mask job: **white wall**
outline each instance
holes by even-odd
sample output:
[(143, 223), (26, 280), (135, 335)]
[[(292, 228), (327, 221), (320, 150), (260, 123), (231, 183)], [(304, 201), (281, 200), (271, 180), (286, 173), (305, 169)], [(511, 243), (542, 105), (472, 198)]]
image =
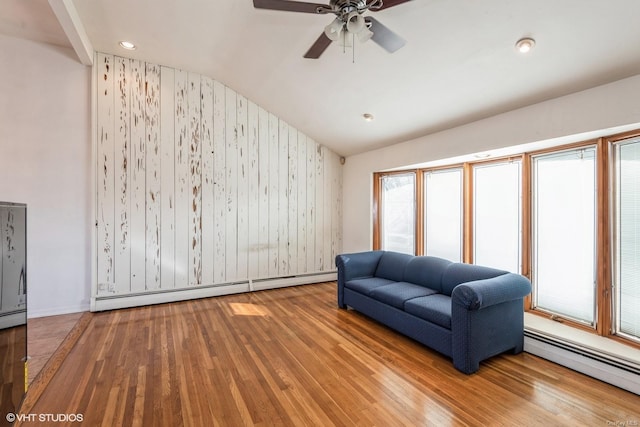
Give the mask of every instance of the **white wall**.
[(28, 203), (28, 317), (34, 317), (88, 310), (91, 279), (91, 192), (91, 116), (90, 111), (91, 69), (80, 64), (72, 50), (0, 35), (0, 200)]
[(585, 133), (602, 131), (602, 135), (614, 133), (620, 127), (640, 122), (640, 74), (630, 78), (509, 112), (469, 124), (380, 149), (348, 157), (343, 170), (343, 195), (344, 199), (343, 226), (343, 251), (350, 252), (369, 250), (372, 246), (372, 176), (373, 172), (511, 146), (567, 137), (574, 135), (577, 142), (583, 140)]

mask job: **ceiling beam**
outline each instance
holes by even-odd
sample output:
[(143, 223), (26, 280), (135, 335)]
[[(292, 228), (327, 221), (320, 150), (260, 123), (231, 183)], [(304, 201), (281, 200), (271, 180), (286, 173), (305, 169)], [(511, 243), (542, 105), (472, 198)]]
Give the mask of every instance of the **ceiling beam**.
[(88, 66), (93, 65), (94, 51), (93, 47), (88, 37), (72, 0), (47, 0), (75, 51), (81, 63)]

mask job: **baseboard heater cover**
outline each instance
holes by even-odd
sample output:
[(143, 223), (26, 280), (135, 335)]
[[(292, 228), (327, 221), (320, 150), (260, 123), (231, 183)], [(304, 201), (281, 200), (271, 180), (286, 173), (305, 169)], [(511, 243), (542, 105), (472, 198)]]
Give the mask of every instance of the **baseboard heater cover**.
[(525, 336), (524, 351), (543, 358), (631, 392), (640, 395), (640, 365), (631, 361), (573, 343), (561, 340), (535, 331), (525, 330)]
[(247, 280), (222, 284), (194, 286), (187, 288), (156, 290), (138, 293), (121, 295), (110, 295), (95, 297), (91, 299), (90, 311), (94, 312), (174, 302), (242, 293), (292, 286), (325, 282), (336, 280), (336, 271), (327, 273), (298, 275), (286, 277), (268, 278), (256, 280)]

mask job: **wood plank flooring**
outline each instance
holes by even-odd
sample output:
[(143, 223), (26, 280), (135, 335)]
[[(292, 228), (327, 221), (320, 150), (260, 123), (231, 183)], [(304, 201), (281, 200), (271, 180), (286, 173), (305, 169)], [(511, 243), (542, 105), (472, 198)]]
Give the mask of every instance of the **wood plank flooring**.
[(30, 413), (83, 414), (83, 425), (190, 426), (263, 426), (398, 425), (459, 426), (518, 425), (529, 426), (603, 426), (640, 421), (640, 397), (528, 354), (498, 356), (481, 364), (479, 373), (469, 376), (459, 373), (448, 359), (354, 311), (337, 309), (334, 282), (92, 314), (89, 324), (32, 409)]

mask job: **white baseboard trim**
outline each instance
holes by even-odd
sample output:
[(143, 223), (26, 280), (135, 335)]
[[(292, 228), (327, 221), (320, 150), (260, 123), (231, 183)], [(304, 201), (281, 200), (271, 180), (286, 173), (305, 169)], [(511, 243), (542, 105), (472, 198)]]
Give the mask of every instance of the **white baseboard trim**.
[(87, 304), (81, 304), (79, 305), (70, 306), (51, 308), (53, 309), (48, 309), (32, 310), (31, 308), (27, 308), (28, 315), (26, 316), (29, 318), (35, 318), (52, 316), (84, 312), (89, 311), (91, 305)]
[(333, 281), (337, 280), (337, 272), (332, 272), (330, 273), (323, 273), (304, 275), (291, 277), (270, 279), (256, 280), (251, 280), (251, 291), (257, 291), (271, 289), (308, 284), (312, 284)]
[(588, 349), (541, 335), (525, 331), (524, 351), (548, 360), (628, 391), (640, 395), (640, 366), (634, 364), (622, 359), (615, 358), (608, 354), (601, 353), (593, 349)]
[(295, 276), (253, 280), (249, 280), (227, 284), (207, 286), (200, 286), (188, 288), (154, 291), (135, 294), (95, 297), (91, 298), (90, 312), (101, 311), (173, 302), (250, 292), (306, 284), (318, 283), (336, 280), (336, 272)]
[(240, 283), (233, 283), (215, 286), (202, 286), (190, 288), (156, 291), (134, 294), (115, 296), (92, 298), (90, 311), (92, 312), (134, 307), (174, 302), (225, 295), (249, 292), (249, 282), (242, 282)]

